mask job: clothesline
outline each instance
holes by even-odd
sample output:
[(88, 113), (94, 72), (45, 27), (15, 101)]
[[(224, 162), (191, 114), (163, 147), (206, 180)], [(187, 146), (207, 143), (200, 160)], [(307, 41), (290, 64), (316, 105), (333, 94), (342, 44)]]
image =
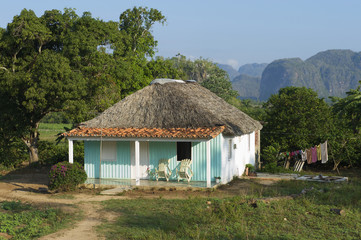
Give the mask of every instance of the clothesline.
[(306, 162), (309, 164), (315, 163), (318, 161), (322, 161), (320, 162), (324, 164), (327, 163), (328, 159), (327, 140), (325, 142), (310, 148), (303, 150), (299, 150), (288, 152), (281, 152), (280, 155), (282, 157), (286, 157), (287, 159), (288, 160), (292, 158), (296, 158), (296, 160), (301, 160), (304, 162), (308, 161)]

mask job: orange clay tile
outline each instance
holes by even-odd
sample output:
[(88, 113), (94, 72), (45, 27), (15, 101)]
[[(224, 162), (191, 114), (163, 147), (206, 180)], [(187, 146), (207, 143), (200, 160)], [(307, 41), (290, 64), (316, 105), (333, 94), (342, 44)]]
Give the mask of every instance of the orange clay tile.
[(168, 129), (152, 128), (97, 128), (79, 127), (67, 132), (62, 134), (63, 136), (70, 137), (110, 137), (133, 138), (174, 138), (197, 139), (210, 139), (214, 138), (224, 131), (225, 126), (217, 126), (215, 127), (186, 128), (172, 128)]

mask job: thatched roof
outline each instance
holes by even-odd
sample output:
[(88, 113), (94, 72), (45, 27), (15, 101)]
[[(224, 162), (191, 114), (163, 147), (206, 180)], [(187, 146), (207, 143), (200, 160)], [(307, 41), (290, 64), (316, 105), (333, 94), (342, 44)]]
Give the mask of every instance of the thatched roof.
[(224, 134), (229, 135), (240, 135), (258, 130), (262, 128), (261, 124), (244, 113), (226, 102), (212, 92), (196, 83), (189, 83), (170, 82), (161, 84), (157, 83), (148, 86), (130, 95), (106, 110), (97, 117), (81, 124), (83, 127), (92, 128), (160, 128), (166, 129), (173, 128), (195, 128), (204, 127), (225, 126)]

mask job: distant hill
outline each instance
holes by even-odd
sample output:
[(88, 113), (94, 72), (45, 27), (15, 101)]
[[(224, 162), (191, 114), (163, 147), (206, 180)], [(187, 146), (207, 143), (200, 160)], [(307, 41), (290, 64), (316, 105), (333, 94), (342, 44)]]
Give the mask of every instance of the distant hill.
[(266, 63), (259, 64), (257, 63), (250, 64), (246, 64), (241, 66), (237, 72), (232, 66), (225, 64), (217, 64), (219, 67), (227, 72), (230, 78), (234, 90), (238, 91), (240, 97), (243, 98), (259, 99), (259, 93), (261, 76), (263, 71), (267, 65)]
[(241, 74), (233, 79), (232, 84), (233, 89), (237, 91), (238, 91), (240, 98), (245, 99), (243, 98), (258, 100), (259, 96), (260, 82), (261, 78), (259, 77), (255, 77), (243, 74)]
[(218, 67), (226, 71), (228, 74), (231, 81), (237, 76), (241, 74), (231, 66), (226, 64), (217, 64)]
[(264, 69), (260, 83), (259, 96), (260, 100), (267, 100), (271, 94), (277, 93), (279, 89), (288, 86), (303, 86), (314, 89), (318, 93), (320, 97), (337, 96), (341, 97), (345, 96), (345, 92), (352, 88), (356, 88), (361, 77), (361, 53), (354, 52), (349, 50), (326, 50), (328, 51), (320, 52), (304, 61), (298, 58), (276, 60), (271, 63)]
[(243, 65), (238, 69), (238, 73), (245, 75), (251, 76), (254, 77), (261, 77), (262, 75), (262, 73), (268, 64), (267, 63), (263, 63), (259, 64), (257, 63), (253, 63), (251, 64), (247, 64)]

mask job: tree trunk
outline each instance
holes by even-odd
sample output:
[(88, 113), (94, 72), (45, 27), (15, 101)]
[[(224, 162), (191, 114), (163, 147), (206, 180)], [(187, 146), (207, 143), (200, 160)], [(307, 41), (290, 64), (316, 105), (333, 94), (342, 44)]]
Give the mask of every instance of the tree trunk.
[(33, 131), (29, 132), (31, 133), (27, 136), (29, 137), (25, 137), (22, 139), (28, 148), (29, 156), (29, 164), (30, 164), (39, 160), (38, 153), (38, 148), (39, 134), (37, 130), (39, 125), (37, 122), (36, 127)]
[(37, 162), (39, 160), (38, 155), (38, 147), (36, 143), (36, 146), (30, 146), (29, 151), (30, 156), (30, 160), (29, 163)]

